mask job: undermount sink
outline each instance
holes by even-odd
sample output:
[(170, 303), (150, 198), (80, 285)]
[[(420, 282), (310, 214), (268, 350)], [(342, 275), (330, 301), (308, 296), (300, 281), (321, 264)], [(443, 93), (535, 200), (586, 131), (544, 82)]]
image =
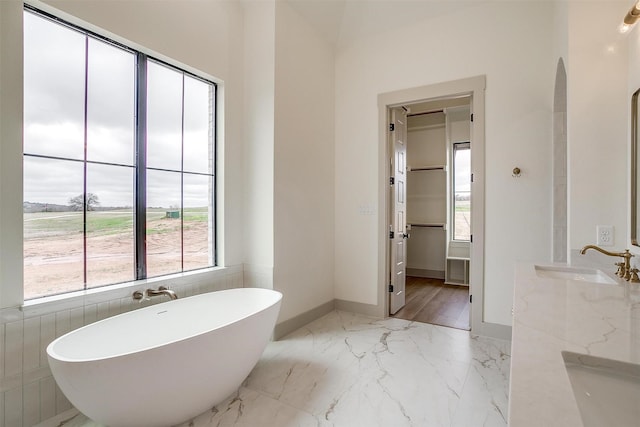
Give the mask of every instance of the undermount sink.
[(573, 352), (563, 351), (562, 355), (584, 426), (589, 427), (615, 426), (620, 427), (638, 427), (640, 420), (640, 365), (612, 360)]
[(606, 284), (616, 284), (616, 282), (610, 277), (600, 270), (587, 268), (556, 266), (546, 266), (534, 265), (537, 277), (547, 278), (569, 280)]

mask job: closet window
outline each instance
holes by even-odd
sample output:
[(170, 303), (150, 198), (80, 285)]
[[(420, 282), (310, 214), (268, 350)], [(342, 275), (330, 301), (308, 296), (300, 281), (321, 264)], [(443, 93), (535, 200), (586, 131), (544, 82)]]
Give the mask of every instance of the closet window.
[(470, 241), (470, 225), (471, 215), (470, 208), (471, 202), (470, 198), (471, 194), (471, 182), (470, 178), (471, 174), (470, 170), (471, 148), (469, 142), (453, 143), (453, 194), (452, 209), (453, 241)]

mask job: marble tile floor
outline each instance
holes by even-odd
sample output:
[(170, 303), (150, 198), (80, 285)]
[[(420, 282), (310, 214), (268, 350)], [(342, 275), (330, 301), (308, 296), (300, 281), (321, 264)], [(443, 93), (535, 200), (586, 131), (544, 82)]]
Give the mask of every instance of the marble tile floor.
[[(351, 313), (334, 311), (279, 340), (269, 344), (259, 362), (234, 396), (179, 427), (249, 427), (336, 426), (340, 427), (373, 426), (397, 427), (404, 426), (428, 427), (449, 426), (479, 427), (507, 426), (508, 390), (511, 342), (483, 337), (471, 337), (467, 331), (391, 318), (374, 319)], [(79, 415), (61, 424), (67, 427), (101, 427)]]

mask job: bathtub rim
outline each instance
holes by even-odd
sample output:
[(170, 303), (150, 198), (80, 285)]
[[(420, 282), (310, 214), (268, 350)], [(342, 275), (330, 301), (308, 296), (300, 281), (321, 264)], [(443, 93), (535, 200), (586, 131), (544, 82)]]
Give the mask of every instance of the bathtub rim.
[(253, 312), (243, 317), (219, 324), (216, 327), (203, 332), (186, 335), (175, 340), (130, 351), (102, 357), (82, 358), (69, 358), (53, 351), (53, 348), (58, 342), (68, 338), (79, 331), (108, 321), (121, 316), (125, 316), (135, 312), (148, 311), (156, 310), (158, 307), (175, 302), (171, 300), (108, 317), (73, 330), (66, 333), (55, 339), (47, 345), (46, 350), (47, 357), (57, 362), (68, 363), (83, 363), (113, 360), (119, 358), (147, 351), (151, 351), (166, 346), (180, 343), (245, 320), (250, 317), (270, 309), (282, 303), (283, 294), (276, 290), (261, 288), (232, 288), (223, 290), (208, 292), (178, 299), (183, 301), (211, 294), (222, 292), (237, 292), (240, 290), (247, 290), (272, 293), (275, 294), (275, 300), (261, 309)]

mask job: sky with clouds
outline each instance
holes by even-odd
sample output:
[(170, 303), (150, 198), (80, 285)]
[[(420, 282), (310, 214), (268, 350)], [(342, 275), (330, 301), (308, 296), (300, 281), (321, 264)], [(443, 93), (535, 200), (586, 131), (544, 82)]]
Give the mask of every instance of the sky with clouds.
[[(89, 37), (75, 30), (55, 23), (29, 12), (25, 12), (24, 99), (24, 153), (83, 160), (84, 156), (85, 118), (85, 89), (87, 96), (86, 120), (87, 160), (118, 164), (114, 165), (87, 164), (87, 191), (98, 195), (102, 206), (133, 206), (135, 111), (135, 57), (133, 53), (99, 40)], [(153, 168), (180, 170), (182, 163), (186, 172), (209, 173), (212, 162), (211, 138), (209, 134), (211, 88), (209, 84), (161, 64), (149, 61), (147, 80), (147, 165)], [(65, 161), (25, 156), (24, 201), (61, 204), (83, 192), (83, 166), (81, 162)], [(147, 178), (148, 207), (180, 206), (180, 173), (149, 170)], [(213, 180), (208, 176), (184, 174), (184, 207), (208, 206)], [(87, 78), (85, 84), (85, 63), (87, 68)]]
[(469, 149), (455, 151), (455, 164), (454, 173), (455, 191), (462, 192), (470, 191), (470, 183), (471, 185), (470, 176), (470, 167), (471, 161), (470, 154), (471, 154)]

